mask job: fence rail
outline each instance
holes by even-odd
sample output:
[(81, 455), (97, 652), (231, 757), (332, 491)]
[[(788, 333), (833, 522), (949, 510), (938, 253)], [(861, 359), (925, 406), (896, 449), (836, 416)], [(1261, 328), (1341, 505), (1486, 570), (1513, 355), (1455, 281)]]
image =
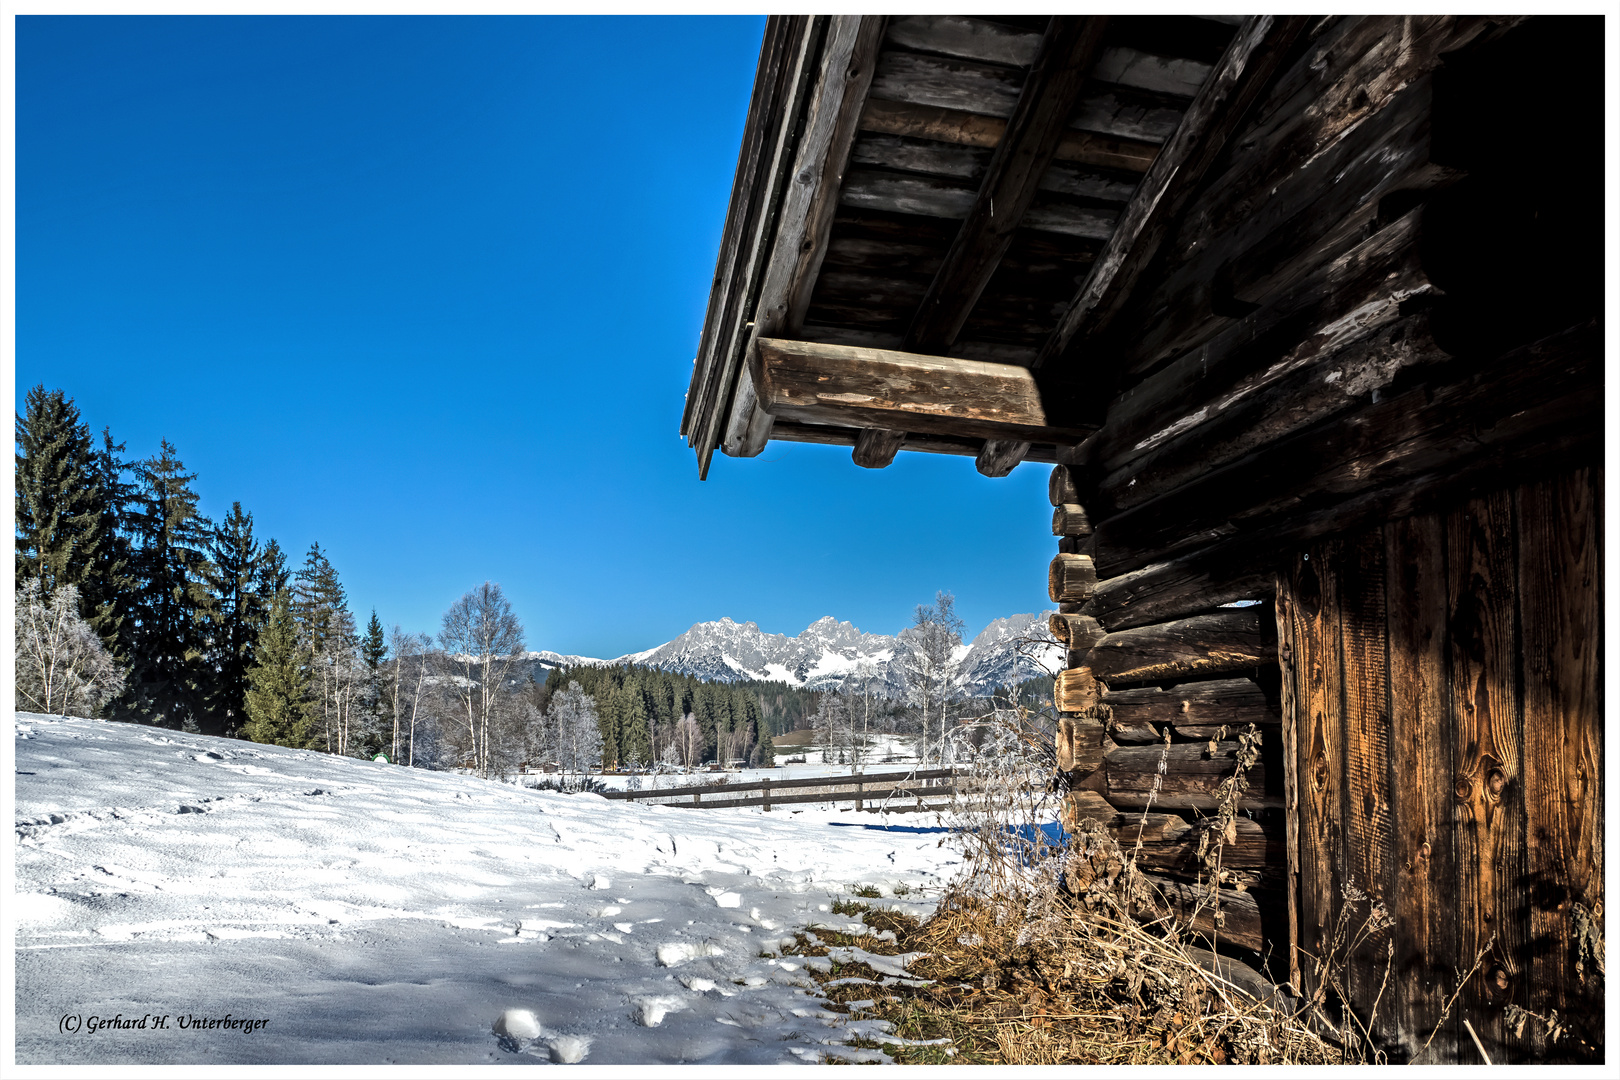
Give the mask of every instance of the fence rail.
[[(605, 798), (693, 808), (734, 808), (759, 806), (768, 812), (773, 805), (816, 802), (854, 802), (856, 810), (879, 809), (899, 813), (934, 810), (948, 804), (925, 805), (924, 799), (946, 796), (954, 801), (958, 793), (958, 781), (963, 774), (952, 768), (795, 779), (766, 779), (751, 782), (692, 785), (676, 788), (604, 792)], [(914, 799), (915, 803), (893, 804), (899, 798)], [(757, 796), (738, 797), (747, 792), (760, 792)], [(882, 805), (869, 808), (864, 804), (876, 802)]]

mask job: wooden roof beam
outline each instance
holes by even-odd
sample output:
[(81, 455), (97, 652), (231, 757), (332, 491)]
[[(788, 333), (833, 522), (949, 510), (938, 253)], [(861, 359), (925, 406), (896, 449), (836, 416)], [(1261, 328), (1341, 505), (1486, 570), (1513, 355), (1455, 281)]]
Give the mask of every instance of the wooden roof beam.
[[(1032, 366), (1042, 372), (1043, 382), (1073, 387), (1096, 363), (1084, 355), (1086, 343), (1096, 338), (1121, 307), (1159, 247), (1180, 210), (1307, 25), (1309, 18), (1262, 15), (1247, 18), (1183, 117), (1174, 135), (1163, 147), (1136, 190), (1115, 231)], [(1053, 372), (1062, 360), (1063, 373)]]
[[(842, 181), (880, 49), (885, 21), (883, 16), (840, 16), (832, 18), (805, 124), (794, 158), (793, 167), (745, 348), (750, 357), (760, 337), (796, 336), (800, 331), (828, 244)], [(729, 457), (758, 456), (771, 437), (772, 417), (759, 407), (748, 361), (744, 363), (729, 407), (721, 447)]]
[[(1005, 125), (976, 198), (924, 296), (904, 341), (906, 353), (942, 354), (953, 344), (1011, 243), (1015, 231), (1037, 193), (1039, 181), (1056, 154), (1088, 71), (1096, 59), (1107, 23), (1106, 17), (1052, 17), (1023, 85), (1017, 105)], [(852, 455), (857, 465), (872, 468), (887, 467), (905, 439), (903, 430), (868, 430), (861, 435)], [(990, 438), (975, 461), (981, 474), (1004, 477), (1030, 449), (1029, 440)]]
[[(1023, 366), (866, 348), (761, 338), (752, 361), (752, 377), (761, 407), (775, 418), (802, 424), (832, 425), (881, 432), (916, 432), (967, 439), (1076, 445), (1093, 429), (1072, 427), (1048, 415), (1031, 373)], [(856, 444), (866, 443), (874, 457), (891, 452), (873, 436), (863, 435)]]
[(1017, 104), (987, 170), (976, 199), (925, 294), (907, 334), (905, 352), (943, 353), (954, 343), (1012, 241), (1014, 233), (1037, 192), (1039, 180), (1049, 167), (1106, 30), (1107, 17), (1053, 17), (1026, 79)]

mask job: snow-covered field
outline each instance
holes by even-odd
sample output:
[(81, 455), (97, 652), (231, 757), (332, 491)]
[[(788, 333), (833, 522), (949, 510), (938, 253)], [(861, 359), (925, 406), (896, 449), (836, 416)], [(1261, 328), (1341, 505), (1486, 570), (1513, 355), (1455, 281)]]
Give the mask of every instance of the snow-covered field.
[(875, 819), (843, 810), (685, 810), (526, 790), (508, 784), (124, 724), (17, 714), (15, 747), (15, 889), (4, 918), (15, 932), (16, 1056), (19, 1063), (766, 1063), (814, 1061), (830, 1046), (876, 1028), (820, 1009), (797, 962), (764, 956), (803, 925), (848, 926), (830, 904), (863, 884), (906, 895), (884, 902), (923, 916), (958, 864), (944, 828), (927, 816)]

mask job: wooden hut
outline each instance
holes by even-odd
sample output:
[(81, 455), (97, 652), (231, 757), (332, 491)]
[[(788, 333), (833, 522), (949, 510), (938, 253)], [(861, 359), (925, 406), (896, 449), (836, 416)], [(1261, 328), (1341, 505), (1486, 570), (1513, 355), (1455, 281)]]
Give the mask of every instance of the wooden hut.
[(767, 29), (683, 427), (705, 473), (713, 450), (753, 457), (772, 439), (851, 446), (856, 465), (882, 468), (901, 450), (967, 455), (990, 477), (1026, 462), (1050, 463), (1056, 557), (1048, 570), (1056, 633), (1071, 650), (1056, 692), (1072, 811), (1135, 832), (1151, 802), (1143, 862), (1169, 881), (1195, 876), (1197, 839), (1240, 755), (1254, 759), (1226, 845), (1222, 940), (1311, 996), (1325, 982), (1394, 1059), (1477, 1062), (1473, 1031), (1494, 1063), (1604, 1057), (1601, 657), (1603, 29), (1595, 18), (1439, 17), (905, 17), (773, 17)]

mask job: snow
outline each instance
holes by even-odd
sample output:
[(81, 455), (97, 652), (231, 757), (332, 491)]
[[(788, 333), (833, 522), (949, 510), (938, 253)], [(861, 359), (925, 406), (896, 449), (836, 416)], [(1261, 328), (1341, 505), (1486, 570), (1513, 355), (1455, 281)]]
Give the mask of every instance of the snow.
[[(29, 1064), (308, 1063), (815, 1063), (836, 1043), (883, 1032), (882, 1021), (856, 1020), (821, 1009), (800, 962), (772, 957), (798, 927), (849, 924), (830, 905), (863, 884), (906, 897), (884, 903), (925, 916), (958, 863), (933, 817), (902, 816), (893, 830), (844, 810), (691, 810), (527, 790), (511, 784), (125, 724), (18, 713), (15, 726), (15, 892), (6, 917), (15, 924), (16, 1061)], [(149, 1027), (89, 1029), (90, 1018), (150, 1018)], [(840, 1056), (871, 1059), (874, 1053), (839, 1049)], [(180, 1022), (226, 1018), (232, 1026)]]

